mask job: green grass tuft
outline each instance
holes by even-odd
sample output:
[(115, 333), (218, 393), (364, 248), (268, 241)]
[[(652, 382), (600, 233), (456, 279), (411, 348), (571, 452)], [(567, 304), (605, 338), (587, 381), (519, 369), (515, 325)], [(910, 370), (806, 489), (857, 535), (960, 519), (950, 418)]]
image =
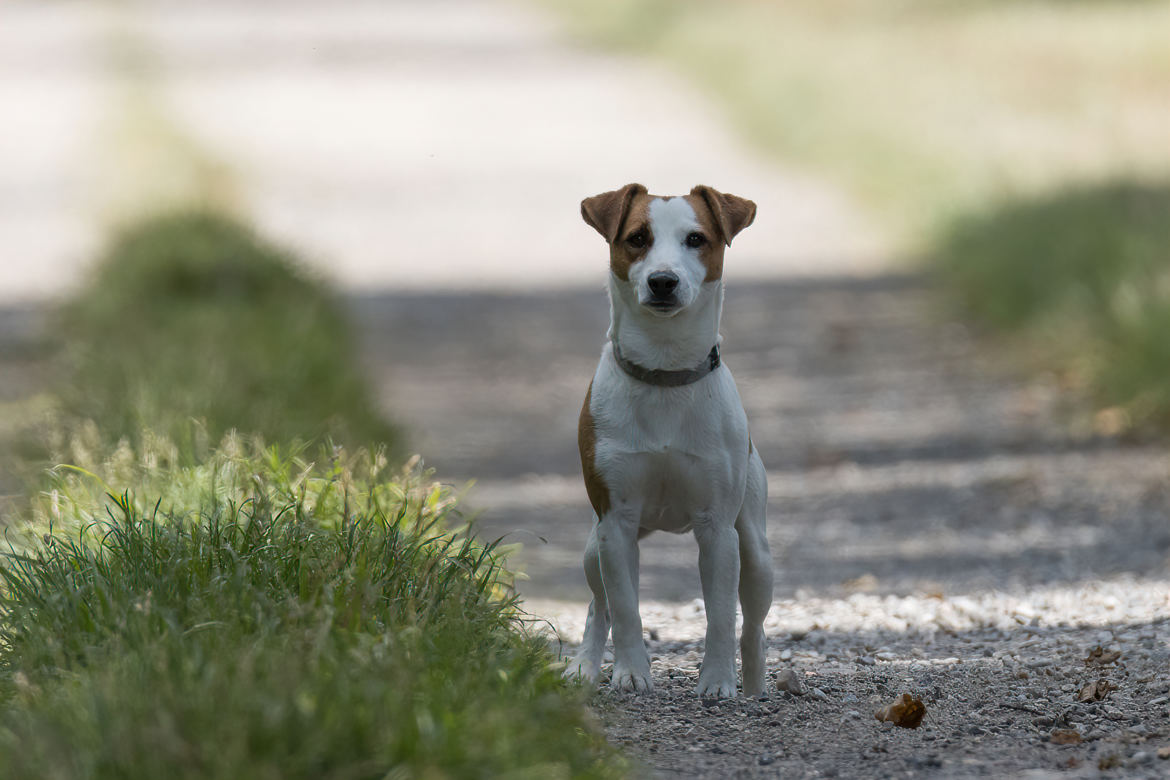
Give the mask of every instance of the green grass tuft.
[(1125, 408), (1132, 424), (1150, 423), (1170, 425), (1170, 269), (1170, 186), (1121, 182), (1069, 190), (1047, 197), (1004, 204), (993, 210), (957, 222), (940, 240), (934, 257), (955, 298), (980, 321), (1005, 334), (1029, 333), (1057, 366), (1083, 374), (1103, 404)]
[[(18, 547), (0, 564), (0, 647), (0, 776), (7, 778), (197, 778), (614, 777), (625, 771), (584, 707), (583, 691), (562, 681), (544, 645), (523, 630), (497, 549), (446, 529), (455, 508), (446, 493), (415, 472), (387, 478), (381, 458), (326, 452), (317, 464), (231, 439), (198, 467), (161, 467), (149, 453), (89, 469), (60, 469), (57, 488), (38, 499), (40, 513), (56, 522), (56, 532)], [(169, 493), (125, 491), (122, 479), (135, 474), (143, 486), (168, 486)]]
[(233, 428), (273, 441), (313, 440), (327, 435), (350, 444), (393, 443), (397, 434), (380, 416), (352, 356), (354, 340), (339, 304), (318, 281), (308, 277), (289, 253), (264, 241), (247, 227), (223, 215), (207, 212), (183, 212), (146, 220), (121, 232), (109, 246), (90, 283), (62, 312), (58, 330), (67, 349), (67, 375), (61, 393), (62, 410), (71, 430), (84, 420), (96, 421), (107, 444), (150, 430), (191, 447), (191, 420), (200, 420), (212, 442)]

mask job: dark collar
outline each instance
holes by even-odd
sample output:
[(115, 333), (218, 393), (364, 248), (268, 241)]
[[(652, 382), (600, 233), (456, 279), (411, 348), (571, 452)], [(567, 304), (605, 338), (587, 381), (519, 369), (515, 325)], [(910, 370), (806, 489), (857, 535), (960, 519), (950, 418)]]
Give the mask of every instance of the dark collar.
[(706, 359), (698, 366), (692, 369), (673, 370), (649, 369), (630, 361), (623, 356), (616, 340), (613, 340), (613, 354), (619, 366), (630, 376), (639, 381), (656, 386), (677, 387), (693, 383), (705, 377), (719, 367), (721, 363), (719, 345), (713, 346)]

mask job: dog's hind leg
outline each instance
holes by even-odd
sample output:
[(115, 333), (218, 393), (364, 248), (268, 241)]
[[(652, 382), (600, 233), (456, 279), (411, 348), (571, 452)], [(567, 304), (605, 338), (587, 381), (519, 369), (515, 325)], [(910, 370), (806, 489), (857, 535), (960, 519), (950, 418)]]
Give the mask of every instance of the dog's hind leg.
[(765, 686), (765, 639), (763, 624), (772, 602), (773, 592), (773, 571), (766, 530), (767, 485), (765, 468), (757, 451), (750, 455), (744, 502), (736, 522), (739, 541), (740, 563), (739, 597), (743, 616), (743, 625), (740, 643), (744, 694), (750, 696), (763, 694)]
[(604, 652), (610, 631), (610, 615), (601, 573), (597, 533), (599, 524), (595, 521), (586, 546), (583, 562), (586, 579), (593, 595), (588, 612), (582, 645), (574, 659), (565, 671), (566, 676), (586, 680), (593, 683), (597, 681)]

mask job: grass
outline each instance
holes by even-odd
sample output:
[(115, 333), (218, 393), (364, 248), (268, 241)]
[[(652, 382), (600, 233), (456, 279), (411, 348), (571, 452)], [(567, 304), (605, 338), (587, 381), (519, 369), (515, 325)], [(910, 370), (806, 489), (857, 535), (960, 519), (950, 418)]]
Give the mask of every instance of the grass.
[(1170, 185), (1140, 185), (1120, 183), (1069, 190), (1054, 196), (1011, 202), (956, 222), (940, 241), (935, 259), (950, 292), (969, 313), (1001, 335), (1026, 335), (1049, 365), (1072, 372), (1078, 380), (1086, 382), (1101, 404), (1124, 413), (1121, 427), (1170, 427), (1170, 271)]
[(1170, 104), (1170, 3), (1164, 1), (1100, 2), (934, 0), (539, 0), (539, 4), (562, 13), (575, 33), (590, 42), (662, 61), (698, 85), (756, 146), (786, 162), (832, 178), (880, 216), (908, 253), (923, 249), (951, 219), (1007, 199), (1031, 196), (1093, 181), (1125, 177), (1147, 180), (1170, 174)]
[(67, 346), (67, 369), (60, 391), (62, 413), (70, 431), (86, 420), (95, 420), (108, 445), (148, 429), (190, 448), (191, 420), (200, 420), (210, 441), (216, 441), (231, 428), (258, 434), (270, 441), (314, 440), (328, 435), (341, 443), (395, 443), (396, 431), (382, 419), (354, 357), (354, 340), (339, 303), (322, 284), (300, 269), (294, 257), (233, 219), (215, 212), (184, 211), (143, 220), (114, 237), (87, 287), (64, 308), (58, 324), (59, 339)]
[[(625, 770), (584, 708), (582, 690), (562, 682), (541, 641), (530, 636), (519, 617), (497, 549), (448, 530), (455, 509), (445, 492), (414, 471), (386, 475), (384, 459), (336, 450), (315, 463), (231, 437), (199, 466), (166, 467), (167, 450), (122, 454), (90, 469), (61, 469), (56, 489), (37, 498), (36, 517), (0, 567), (0, 647), (0, 777), (20, 778), (528, 778), (615, 777)], [(39, 537), (46, 519), (55, 521), (53, 533)], [(127, 476), (143, 488), (124, 492)]]

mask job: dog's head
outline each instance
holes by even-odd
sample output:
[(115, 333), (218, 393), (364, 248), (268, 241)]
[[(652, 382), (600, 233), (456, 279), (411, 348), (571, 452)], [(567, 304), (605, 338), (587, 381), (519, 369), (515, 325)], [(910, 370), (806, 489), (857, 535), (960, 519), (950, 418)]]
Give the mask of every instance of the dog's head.
[(753, 202), (700, 185), (684, 196), (665, 197), (650, 195), (641, 184), (630, 184), (620, 189), (582, 200), (581, 211), (584, 221), (597, 230), (609, 243), (611, 271), (616, 279), (630, 286), (641, 308), (659, 316), (674, 316), (696, 300), (704, 284), (718, 281), (722, 277), (724, 250), (738, 233), (752, 223), (757, 209)]

